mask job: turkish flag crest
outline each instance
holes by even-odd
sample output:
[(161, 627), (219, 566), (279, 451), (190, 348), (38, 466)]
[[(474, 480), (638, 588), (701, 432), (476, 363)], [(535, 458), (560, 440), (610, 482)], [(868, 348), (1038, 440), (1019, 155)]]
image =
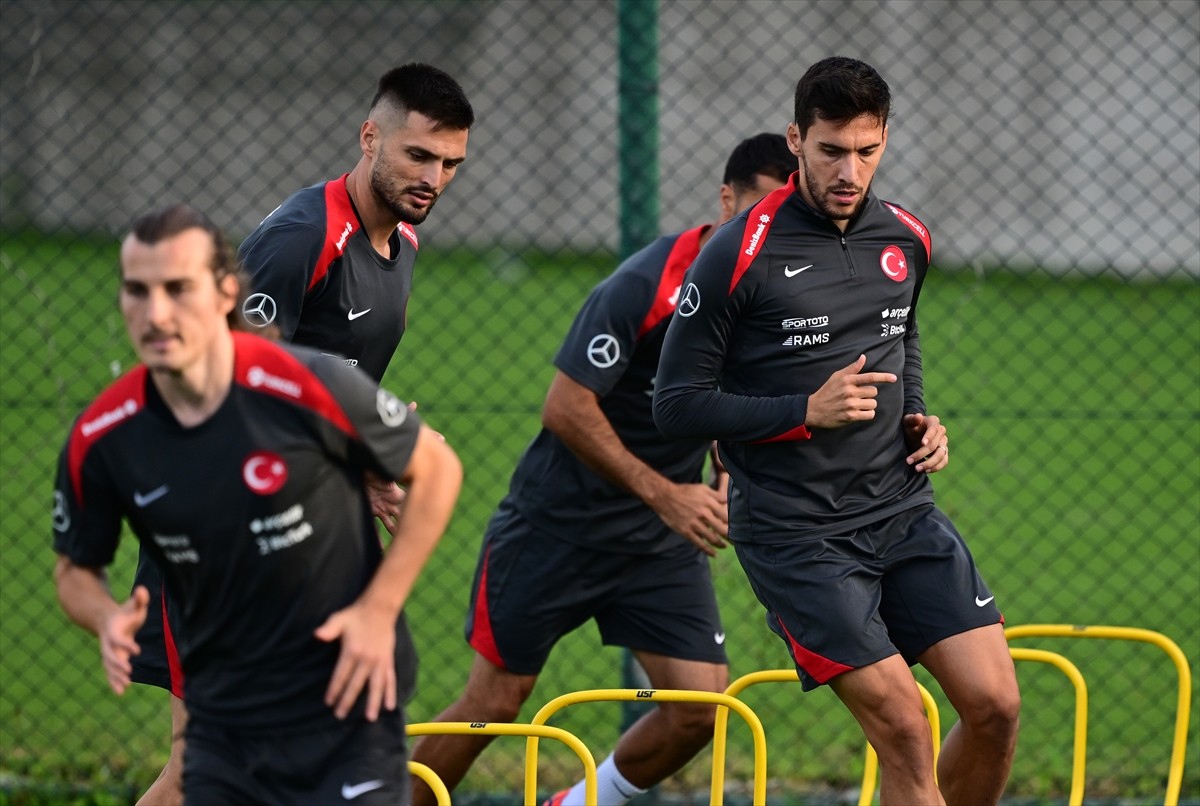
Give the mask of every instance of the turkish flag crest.
[(882, 251), (880, 258), (880, 266), (885, 276), (896, 282), (901, 282), (906, 279), (908, 272), (907, 260), (903, 252), (898, 246), (890, 245)]
[(282, 457), (275, 453), (268, 451), (255, 451), (247, 456), (242, 469), (243, 479), (250, 490), (259, 495), (271, 495), (280, 490), (286, 482), (288, 475), (288, 469)]

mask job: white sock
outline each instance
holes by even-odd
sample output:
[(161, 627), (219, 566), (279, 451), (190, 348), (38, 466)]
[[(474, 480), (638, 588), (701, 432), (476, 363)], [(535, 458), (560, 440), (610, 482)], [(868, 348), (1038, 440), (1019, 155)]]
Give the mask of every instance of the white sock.
[[(647, 791), (639, 788), (627, 781), (615, 766), (614, 755), (610, 754), (597, 768), (597, 806), (621, 806), (634, 797)], [(581, 781), (572, 787), (562, 802), (562, 806), (588, 806), (585, 801), (585, 783)]]

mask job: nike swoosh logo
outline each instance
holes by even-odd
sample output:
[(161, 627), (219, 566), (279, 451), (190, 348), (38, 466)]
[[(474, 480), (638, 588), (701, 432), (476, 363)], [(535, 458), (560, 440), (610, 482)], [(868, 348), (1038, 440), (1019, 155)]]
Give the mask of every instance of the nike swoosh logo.
[(385, 784), (384, 780), (376, 779), (353, 785), (343, 784), (341, 788), (341, 795), (344, 800), (352, 800), (365, 793), (382, 788)]
[(371, 311), (372, 310), (368, 308), (358, 312), (356, 312), (351, 308), (347, 315), (348, 320), (353, 321)]
[(143, 508), (166, 494), (169, 489), (168, 485), (163, 485), (145, 494), (135, 491), (133, 496), (135, 505), (140, 508)]
[(714, 638), (715, 642), (719, 645), (724, 643), (725, 637), (726, 637), (724, 632), (714, 633)]
[(789, 278), (794, 276), (812, 267), (815, 264), (809, 264), (809, 265), (793, 270), (786, 266), (785, 265), (784, 272), (785, 276)]
[(977, 607), (982, 607), (993, 601), (994, 595), (982, 600), (977, 596), (975, 598), (975, 603)]

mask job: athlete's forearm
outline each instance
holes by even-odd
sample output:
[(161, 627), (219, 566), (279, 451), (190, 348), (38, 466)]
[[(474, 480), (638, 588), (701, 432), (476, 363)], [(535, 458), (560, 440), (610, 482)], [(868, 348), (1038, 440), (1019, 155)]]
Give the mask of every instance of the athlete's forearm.
[(393, 615), (398, 615), (418, 577), (448, 525), (462, 483), (462, 466), (455, 452), (431, 430), (423, 426), (405, 476), (399, 480), (406, 488), (405, 504), (393, 539), (378, 570), (358, 600), (366, 606), (380, 608)]
[(119, 605), (112, 596), (108, 588), (104, 569), (75, 565), (67, 556), (59, 555), (54, 572), (57, 595), (63, 610), (72, 621), (94, 634), (99, 634), (106, 620), (119, 609)]
[(628, 450), (601, 409), (596, 394), (560, 371), (555, 377), (548, 392), (542, 416), (543, 425), (560, 439), (580, 461), (615, 485), (626, 490), (651, 506), (672, 482)]

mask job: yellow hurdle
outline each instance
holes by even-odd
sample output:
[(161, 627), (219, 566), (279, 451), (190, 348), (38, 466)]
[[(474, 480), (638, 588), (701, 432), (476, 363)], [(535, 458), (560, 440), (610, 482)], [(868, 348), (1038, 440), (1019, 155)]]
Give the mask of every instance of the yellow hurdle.
[(1088, 700), (1086, 684), (1082, 675), (1074, 664), (1061, 655), (1041, 650), (1010, 648), (1010, 653), (1014, 661), (1028, 661), (1045, 663), (1055, 666), (1067, 676), (1075, 690), (1075, 715), (1071, 788), (1068, 801), (1069, 806), (1081, 806), (1084, 795), (1086, 758)]
[[(537, 712), (532, 721), (533, 725), (542, 725), (556, 712), (562, 708), (576, 703), (605, 701), (670, 702), (695, 702), (717, 704), (717, 719), (723, 726), (727, 720), (727, 713), (730, 708), (739, 713), (751, 730), (754, 750), (753, 806), (766, 806), (766, 769), (767, 753), (765, 733), (758, 717), (746, 704), (725, 693), (663, 689), (596, 689), (568, 693), (552, 699)], [(537, 738), (532, 736), (527, 741), (526, 801), (531, 798), (536, 790), (536, 767), (529, 768), (536, 762)], [(721, 804), (720, 794), (723, 789), (723, 768), (717, 768), (716, 736), (714, 736), (714, 763), (712, 775), (712, 793), (714, 806)], [(724, 757), (724, 730), (718, 734), (722, 744), (720, 758)]]
[[(576, 753), (584, 767), (585, 797), (588, 803), (596, 803), (596, 767), (593, 756), (584, 744), (575, 736), (567, 731), (541, 724), (469, 722), (434, 722), (430, 723), (414, 723), (406, 726), (406, 732), (408, 736), (431, 735), (463, 735), (478, 734), (498, 736), (524, 736), (535, 742), (539, 738), (555, 739), (564, 743)], [(536, 806), (536, 744), (533, 753), (526, 758), (526, 779), (525, 806)], [(445, 803), (449, 803), (449, 796), (447, 791)]]
[(433, 792), (437, 806), (452, 806), (449, 792), (441, 778), (429, 767), (419, 762), (408, 761), (408, 769), (410, 774), (422, 780)]
[[(728, 710), (720, 706), (717, 711), (713, 747), (713, 783), (711, 796), (712, 806), (723, 806), (724, 774)], [(725, 693), (735, 698), (749, 686), (769, 682), (798, 682), (799, 678), (795, 669), (758, 670), (739, 677), (728, 686)], [(937, 706), (931, 695), (921, 684), (917, 683), (931, 726), (935, 761), (940, 745), (940, 720)], [(860, 795), (860, 803), (865, 792), (868, 804), (874, 790), (877, 773), (877, 757), (868, 743), (867, 760)]]
[(1149, 643), (1159, 647), (1170, 657), (1177, 669), (1178, 681), (1178, 691), (1175, 724), (1166, 793), (1164, 801), (1165, 806), (1177, 806), (1183, 775), (1191, 700), (1191, 673), (1186, 657), (1175, 642), (1160, 633), (1139, 628), (1059, 624), (1032, 624), (1009, 627), (1005, 629), (1006, 638), (1043, 637), (1086, 638), (1127, 640)]

